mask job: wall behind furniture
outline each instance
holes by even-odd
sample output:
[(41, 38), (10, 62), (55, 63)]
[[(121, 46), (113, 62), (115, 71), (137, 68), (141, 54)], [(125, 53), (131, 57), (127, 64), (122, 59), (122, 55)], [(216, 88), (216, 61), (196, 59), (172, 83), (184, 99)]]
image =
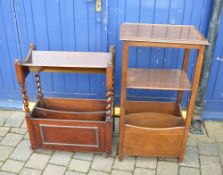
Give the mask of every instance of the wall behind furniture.
[[(28, 43), (35, 42), (39, 50), (56, 50), (79, 51), (107, 51), (111, 44), (116, 45), (116, 65), (115, 88), (116, 101), (119, 101), (121, 74), (122, 43), (119, 39), (119, 33), (120, 25), (125, 22), (184, 24), (195, 25), (206, 36), (210, 13), (213, 4), (213, 0), (113, 0), (102, 0), (102, 13), (95, 13), (95, 0), (5, 0), (0, 2), (0, 100), (3, 106), (12, 102), (18, 102), (21, 98), (14, 71), (14, 59), (18, 57), (20, 59), (24, 58), (28, 50)], [(98, 75), (62, 74), (57, 73), (53, 74), (49, 73), (42, 77), (41, 81), (43, 86), (44, 94), (52, 96), (82, 97), (103, 98), (104, 90), (104, 75)], [(182, 65), (183, 50), (156, 48), (131, 48), (130, 52), (129, 67), (177, 68)], [(162, 100), (174, 100), (176, 93), (163, 91), (140, 91), (132, 90), (128, 92), (129, 98), (148, 99), (159, 98)], [(28, 91), (31, 100), (35, 100), (35, 84), (34, 80), (30, 75), (28, 82), (29, 87)], [(194, 59), (197, 53), (192, 50), (189, 65), (188, 74), (190, 79), (194, 68)]]

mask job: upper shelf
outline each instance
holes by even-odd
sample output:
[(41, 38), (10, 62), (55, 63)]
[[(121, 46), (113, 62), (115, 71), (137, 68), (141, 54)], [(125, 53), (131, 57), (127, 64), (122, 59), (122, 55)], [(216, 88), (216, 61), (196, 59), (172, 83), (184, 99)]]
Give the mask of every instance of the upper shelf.
[(163, 90), (191, 90), (191, 85), (186, 73), (182, 70), (176, 69), (148, 69), (130, 68), (129, 70), (128, 68), (127, 84), (127, 88), (138, 89)]
[(90, 69), (92, 73), (92, 70), (99, 71), (100, 73), (99, 69), (103, 69), (105, 70), (107, 68), (108, 64), (112, 64), (112, 53), (90, 52), (75, 52), (53, 51), (32, 51), (31, 53), (31, 57), (23, 62), (22, 64), (23, 66), (27, 66), (32, 71), (47, 71), (51, 72), (55, 70), (56, 71), (64, 71), (68, 70), (67, 72), (75, 70)]
[(208, 45), (209, 43), (208, 42), (203, 36), (194, 26), (184, 25), (179, 25), (149, 24), (125, 23), (121, 26), (121, 30), (120, 39), (126, 41), (141, 41), (148, 42), (165, 43), (182, 44), (203, 45)]

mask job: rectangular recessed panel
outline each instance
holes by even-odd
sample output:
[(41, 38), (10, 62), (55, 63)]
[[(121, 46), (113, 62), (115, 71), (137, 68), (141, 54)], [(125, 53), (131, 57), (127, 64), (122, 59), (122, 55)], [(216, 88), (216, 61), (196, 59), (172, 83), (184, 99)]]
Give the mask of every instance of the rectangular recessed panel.
[(203, 36), (194, 26), (184, 25), (176, 25), (156, 24), (141, 24), (133, 23), (135, 24), (128, 23), (124, 23), (121, 28), (121, 32), (120, 36), (121, 40), (130, 41), (138, 41), (153, 42), (168, 43), (189, 44), (206, 45), (209, 43), (208, 42)]
[(40, 132), (43, 144), (50, 145), (72, 146), (92, 147), (99, 147), (99, 136), (98, 132), (99, 132), (97, 127), (93, 127), (75, 126), (71, 126), (51, 125), (46, 125), (42, 124), (41, 126), (40, 124)]
[(131, 68), (133, 69), (128, 69), (127, 86), (127, 88), (140, 89), (144, 89), (163, 90), (191, 90), (191, 85), (186, 73), (184, 71), (180, 70), (176, 70), (170, 69), (172, 70), (158, 69), (139, 69)]

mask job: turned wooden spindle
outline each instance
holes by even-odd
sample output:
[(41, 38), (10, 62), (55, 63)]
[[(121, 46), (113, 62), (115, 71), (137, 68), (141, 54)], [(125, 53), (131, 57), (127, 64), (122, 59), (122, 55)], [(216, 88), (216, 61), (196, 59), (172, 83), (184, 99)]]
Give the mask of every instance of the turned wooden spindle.
[(114, 101), (114, 75), (115, 69), (114, 71), (115, 59), (115, 46), (113, 45), (111, 45), (109, 50), (110, 52), (111, 54), (112, 52), (112, 66), (113, 64), (112, 71), (112, 90), (111, 88), (113, 95), (112, 96)]
[(30, 117), (30, 113), (29, 106), (28, 97), (25, 89), (25, 85), (24, 84), (20, 84), (21, 93), (22, 93), (23, 102), (25, 113), (27, 117)]
[(38, 96), (37, 95), (38, 99), (39, 99), (43, 98), (42, 90), (40, 81), (40, 77), (38, 72), (35, 73), (36, 84)]
[(112, 104), (113, 100), (112, 97), (113, 93), (112, 90), (107, 90), (106, 97), (106, 105), (105, 109), (106, 111), (106, 118), (110, 118), (111, 116), (112, 110), (111, 112), (112, 108)]

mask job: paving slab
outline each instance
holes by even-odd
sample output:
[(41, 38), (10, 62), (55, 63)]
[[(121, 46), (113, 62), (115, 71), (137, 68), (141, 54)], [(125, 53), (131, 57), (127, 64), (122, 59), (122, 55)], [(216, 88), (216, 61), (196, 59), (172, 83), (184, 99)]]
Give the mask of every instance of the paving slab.
[(91, 170), (90, 171), (88, 174), (89, 175), (109, 175), (109, 173), (99, 171)]
[(24, 120), (21, 126), (21, 128), (27, 128), (26, 120)]
[(64, 174), (67, 175), (87, 175), (84, 173), (76, 172), (72, 171), (68, 171)]
[(93, 160), (91, 168), (95, 170), (109, 172), (111, 172), (114, 160), (114, 158), (112, 157), (107, 157), (107, 158), (97, 155), (93, 158), (95, 159)]
[(57, 151), (55, 151), (50, 160), (50, 163), (59, 165), (64, 166), (68, 166), (72, 158), (73, 154), (73, 152)]
[(201, 168), (201, 175), (222, 175), (222, 171), (219, 158), (218, 157), (206, 156), (200, 156)]
[(16, 175), (18, 174), (6, 172), (1, 171), (0, 174), (1, 175)]
[(182, 162), (181, 164), (180, 162), (180, 166), (184, 166), (189, 167), (199, 168), (199, 161), (198, 152), (198, 148), (196, 147), (191, 146), (188, 146), (187, 145), (185, 154), (184, 159)]
[(94, 157), (94, 153), (86, 153), (76, 152), (73, 157), (73, 158), (77, 159), (82, 160), (92, 161)]
[(4, 126), (5, 122), (7, 121), (12, 112), (10, 111), (6, 111), (0, 110), (0, 126)]
[(9, 155), (12, 153), (13, 149), (13, 147), (9, 146), (0, 145), (0, 161), (4, 161), (8, 159)]
[(178, 164), (173, 162), (171, 162), (159, 161), (157, 167), (157, 175), (178, 175)]
[(200, 170), (198, 169), (186, 167), (180, 167), (180, 175), (200, 175)]
[(111, 156), (114, 157), (118, 156), (117, 155), (118, 150), (119, 138), (115, 136), (112, 138), (112, 152)]
[(190, 146), (198, 146), (198, 141), (196, 137), (193, 137), (193, 135), (189, 135), (187, 141), (187, 145)]
[(55, 165), (48, 164), (44, 171), (43, 170), (43, 174), (41, 175), (64, 175), (66, 168), (66, 167)]
[(11, 128), (10, 133), (14, 133), (24, 135), (27, 131), (27, 129), (23, 128)]
[(171, 157), (158, 157), (158, 160), (161, 161), (175, 162), (179, 161), (178, 160), (177, 158)]
[(52, 155), (54, 152), (53, 150), (43, 149), (37, 149), (33, 151), (38, 154)]
[(80, 160), (74, 159), (72, 159), (70, 165), (69, 164), (69, 169), (72, 170), (79, 172), (87, 173), (88, 172), (90, 168), (91, 162), (87, 161)]
[(135, 161), (136, 163), (135, 157), (129, 157), (125, 156), (122, 161), (119, 161), (118, 156), (117, 156), (114, 163), (113, 169), (124, 170), (129, 171), (133, 171), (135, 166)]
[(30, 158), (27, 162), (25, 166), (26, 167), (28, 168), (39, 169), (41, 170), (44, 169), (48, 162), (50, 158), (50, 156), (48, 155), (33, 153)]
[(1, 142), (2, 145), (14, 146), (18, 145), (18, 143), (22, 140), (23, 136), (19, 134), (9, 133), (8, 133)]
[(111, 175), (132, 175), (133, 173), (129, 171), (116, 170), (112, 170), (112, 171)]
[(11, 159), (23, 161), (27, 161), (32, 153), (33, 152), (31, 148), (29, 140), (22, 140), (19, 144), (15, 149), (11, 155), (10, 156)]
[(2, 110), (0, 110), (0, 117), (9, 117), (12, 113), (13, 112), (15, 111)]
[(1, 170), (14, 173), (19, 173), (22, 169), (24, 165), (24, 162), (17, 161), (8, 159), (1, 168)]
[(25, 116), (23, 112), (15, 111), (17, 112), (12, 112), (10, 116), (6, 122), (5, 121), (5, 126), (10, 127), (20, 127), (20, 125), (21, 125), (25, 118)]
[(9, 132), (10, 128), (6, 127), (0, 127), (0, 136), (3, 137)]
[(137, 157), (136, 162), (136, 167), (141, 168), (156, 169), (157, 165), (157, 158), (147, 157)]
[(20, 175), (41, 175), (41, 172), (42, 171), (33, 169), (25, 168), (21, 171)]
[(218, 156), (219, 152), (219, 148), (218, 144), (214, 143), (199, 143), (199, 154), (206, 155), (214, 156)]
[(223, 129), (219, 131), (216, 131), (215, 134), (216, 141), (222, 143), (223, 141)]
[(134, 175), (156, 175), (156, 171), (154, 170), (147, 169), (141, 168), (136, 168), (134, 171)]

